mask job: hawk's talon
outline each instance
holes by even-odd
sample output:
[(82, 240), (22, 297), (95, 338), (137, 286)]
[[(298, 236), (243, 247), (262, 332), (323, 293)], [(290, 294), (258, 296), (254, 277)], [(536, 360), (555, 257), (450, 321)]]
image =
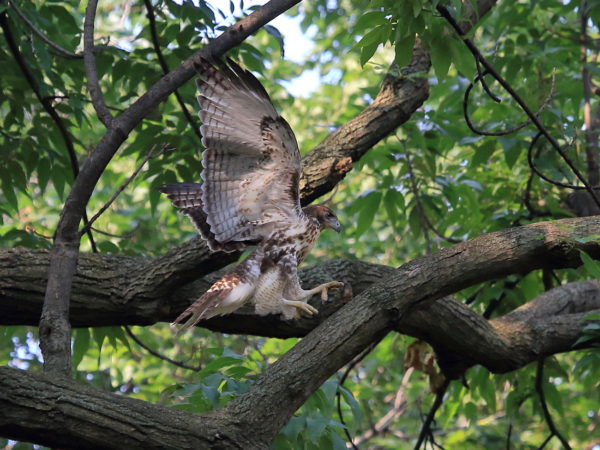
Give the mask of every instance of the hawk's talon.
[(312, 306), (305, 302), (301, 301), (295, 301), (283, 299), (283, 303), (288, 306), (292, 306), (306, 313), (311, 316), (314, 315), (318, 314), (318, 310)]
[(339, 287), (343, 287), (345, 283), (334, 281), (329, 283), (325, 284), (321, 292), (321, 300), (323, 301), (327, 301), (328, 299), (328, 290), (332, 288)]

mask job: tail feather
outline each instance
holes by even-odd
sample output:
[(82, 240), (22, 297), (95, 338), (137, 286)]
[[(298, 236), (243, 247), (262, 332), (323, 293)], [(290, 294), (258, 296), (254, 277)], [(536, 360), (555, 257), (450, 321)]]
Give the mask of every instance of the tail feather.
[(189, 316), (188, 320), (180, 326), (176, 333), (176, 337), (182, 334), (188, 329), (194, 326), (203, 319), (208, 318), (216, 314), (210, 314), (211, 310), (213, 310), (217, 307), (221, 300), (227, 292), (220, 290), (213, 290), (211, 288), (191, 305), (172, 322), (170, 326), (174, 327)]

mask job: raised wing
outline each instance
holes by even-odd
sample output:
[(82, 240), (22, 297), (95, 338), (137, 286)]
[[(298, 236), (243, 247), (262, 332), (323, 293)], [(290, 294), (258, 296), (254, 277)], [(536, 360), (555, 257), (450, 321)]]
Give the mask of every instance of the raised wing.
[(198, 183), (187, 183), (172, 183), (160, 187), (159, 190), (167, 195), (173, 205), (179, 209), (181, 214), (188, 216), (206, 242), (209, 248), (214, 251), (220, 250), (227, 252), (237, 251), (246, 249), (246, 245), (252, 245), (258, 243), (257, 241), (237, 242), (228, 242), (223, 244), (217, 241), (208, 224), (206, 214), (203, 206), (202, 197), (203, 185)]
[(202, 200), (207, 222), (216, 242), (223, 243), (254, 241), (263, 239), (279, 227), (295, 223), (300, 219), (299, 184), (301, 169), (299, 150), (294, 134), (287, 122), (277, 113), (268, 95), (260, 83), (250, 72), (243, 69), (233, 62), (209, 62), (204, 60), (196, 68), (200, 74), (198, 99), (201, 109), (203, 144), (206, 148), (203, 154), (203, 179)]

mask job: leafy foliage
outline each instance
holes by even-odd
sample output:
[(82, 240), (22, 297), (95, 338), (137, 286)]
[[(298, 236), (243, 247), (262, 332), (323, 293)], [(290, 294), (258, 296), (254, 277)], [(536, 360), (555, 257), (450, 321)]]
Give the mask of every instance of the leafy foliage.
[[(410, 121), (367, 153), (343, 182), (332, 200), (345, 229), (342, 238), (325, 234), (307, 262), (334, 257), (356, 258), (395, 266), (454, 241), (544, 218), (558, 218), (572, 214), (564, 208), (565, 190), (532, 177), (526, 155), (533, 129), (498, 137), (473, 136), (462, 117), (463, 93), (476, 72), (472, 57), (435, 10), (436, 1), (317, 1), (304, 3), (290, 14), (313, 40), (313, 48), (302, 64), (279, 57), (290, 53), (279, 29), (272, 26), (238, 47), (231, 55), (256, 72), (298, 136), (303, 154), (373, 101), (390, 62), (402, 68), (410, 59), (414, 42), (419, 38), (431, 54), (430, 98)], [(20, 53), (13, 53), (4, 34), (0, 49), (2, 95), (0, 99), (0, 244), (49, 249), (63, 201), (74, 178), (68, 141), (82, 163), (104, 132), (88, 99), (82, 60), (61, 58), (32, 32), (13, 9), (0, 4)], [(73, 335), (73, 359), (78, 379), (103, 389), (196, 412), (217, 408), (247, 389), (257, 375), (296, 342), (215, 334), (198, 328), (190, 339), (175, 339), (167, 325), (132, 329), (147, 346), (169, 357), (202, 366), (198, 373), (178, 368), (152, 356), (131, 341), (120, 328), (78, 329)], [(198, 181), (201, 144), (172, 95), (136, 129), (103, 175), (87, 208), (90, 215), (99, 209), (155, 145), (176, 149), (150, 161), (142, 173), (95, 224), (94, 236), (99, 252), (155, 256), (196, 233), (160, 196), (155, 187), (176, 180)], [(535, 2), (500, 2), (470, 35), (482, 51), (495, 61), (495, 67), (534, 109), (545, 101), (556, 73), (553, 101), (539, 116), (561, 143), (582, 142), (583, 121), (578, 3), (542, 0)], [(390, 334), (352, 370), (343, 387), (335, 377), (327, 381), (288, 423), (275, 442), (275, 448), (345, 448), (346, 432), (359, 437), (389, 411), (407, 368), (403, 357), (412, 339)], [(534, 386), (535, 369), (531, 367), (496, 376), (477, 366), (466, 373), (469, 388), (451, 382), (435, 422), (436, 440), (446, 448), (497, 448), (508, 443), (515, 448), (537, 448), (548, 434)], [(96, 20), (97, 65), (105, 101), (117, 114), (162, 76), (144, 7), (103, 0)], [(548, 406), (575, 449), (590, 445), (598, 431), (599, 352), (587, 350), (557, 356), (546, 364)], [(225, 28), (232, 14), (241, 15), (243, 1), (224, 12), (204, 2), (163, 0), (154, 4), (159, 45), (172, 68)], [(474, 286), (457, 295), (479, 313), (496, 318), (545, 291), (543, 274), (531, 273)], [(50, 40), (73, 52), (81, 49), (83, 6), (70, 1), (18, 2), (23, 13)], [(402, 393), (408, 406), (383, 432), (375, 435), (367, 445), (395, 449), (416, 441), (422, 418), (434, 401), (426, 374), (415, 372)], [(525, 119), (519, 108), (492, 83), (490, 88), (504, 99), (494, 104), (477, 86), (469, 104), (472, 120), (486, 131), (504, 129)], [(0, 363), (39, 371), (40, 365), (35, 328), (7, 327), (0, 331)], [(543, 146), (534, 154), (538, 168), (556, 181), (575, 183), (573, 176), (552, 150)], [(305, 69), (318, 72), (321, 83), (310, 95), (293, 98), (279, 85), (301, 75)], [(582, 253), (583, 268), (554, 273), (561, 282), (600, 277), (598, 263)], [(588, 55), (598, 34), (599, 5), (590, 8)], [(195, 86), (190, 82), (178, 90), (187, 108), (195, 112)], [(64, 136), (36, 93), (56, 111), (68, 133)], [(597, 317), (592, 317), (582, 340), (598, 337)], [(585, 171), (584, 147), (570, 151), (576, 163)], [(464, 2), (452, 1), (452, 13), (462, 18)], [(24, 75), (18, 59), (29, 69), (33, 83)], [(335, 406), (338, 392), (341, 397), (341, 418)], [(91, 251), (90, 242), (84, 239), (83, 251)], [(589, 69), (596, 77), (598, 69), (590, 63)]]

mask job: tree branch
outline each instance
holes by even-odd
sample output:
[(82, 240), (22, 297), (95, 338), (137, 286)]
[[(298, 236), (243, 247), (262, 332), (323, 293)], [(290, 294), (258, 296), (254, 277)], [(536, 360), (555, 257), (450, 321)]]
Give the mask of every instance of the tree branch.
[(0, 435), (16, 440), (33, 441), (55, 448), (117, 449), (130, 448), (161, 449), (218, 448), (253, 449), (251, 433), (245, 436), (242, 430), (209, 414), (201, 416), (109, 393), (64, 379), (4, 367), (0, 367), (0, 408), (4, 412), (0, 416)]
[(97, 0), (89, 0), (85, 14), (83, 44), (84, 42), (84, 67), (86, 75), (88, 91), (89, 91), (93, 106), (101, 122), (109, 129), (113, 118), (104, 100), (99, 82), (94, 51), (94, 24), (97, 6)]
[[(421, 43), (417, 41), (410, 64), (396, 77), (390, 73), (386, 76), (373, 103), (330, 135), (303, 159), (303, 171), (300, 183), (303, 204), (308, 204), (333, 188), (352, 168), (352, 163), (357, 161), (372, 147), (409, 119), (428, 97), (429, 93), (428, 83), (425, 76), (431, 65), (429, 54), (423, 49)], [(420, 78), (414, 74), (424, 74)]]
[(543, 448), (548, 441), (554, 436), (555, 436), (559, 439), (565, 450), (571, 450), (568, 440), (562, 435), (555, 425), (549, 410), (545, 397), (543, 384), (544, 380), (543, 369), (544, 371), (544, 358), (537, 361), (536, 371), (535, 388), (541, 403), (544, 418), (551, 432), (550, 436), (540, 448)]
[[(3, 31), (10, 50), (24, 76), (39, 102), (55, 124), (64, 142), (74, 179), (79, 174), (79, 165), (72, 138), (63, 120), (53, 106), (51, 98), (42, 96), (40, 87), (21, 53), (12, 33), (6, 14), (1, 12), (0, 17), (0, 27)], [(86, 232), (93, 251), (97, 252), (96, 244), (91, 231)], [(84, 223), (88, 222), (87, 214), (84, 209), (83, 217)]]
[[(504, 322), (487, 322), (459, 303), (439, 298), (485, 280), (546, 267), (563, 267), (580, 265), (579, 248), (596, 257), (600, 254), (600, 245), (592, 241), (583, 243), (581, 238), (600, 233), (600, 217), (591, 217), (539, 223), (488, 234), (438, 251), (426, 257), (415, 260), (395, 270), (386, 267), (389, 275), (360, 294), (326, 319), (261, 377), (247, 394), (232, 401), (226, 408), (215, 413), (221, 418), (234, 417), (239, 427), (253, 430), (258, 447), (267, 445), (291, 415), (324, 380), (358, 354), (374, 340), (380, 338), (393, 328), (414, 335), (425, 335), (439, 352), (446, 375), (458, 374), (471, 364), (480, 363), (496, 373), (512, 370), (546, 354), (570, 350), (582, 329), (581, 318), (584, 313), (577, 308), (557, 316), (548, 316), (547, 310), (534, 308), (527, 309), (531, 314), (525, 324), (516, 327), (515, 315)], [(588, 295), (580, 298), (592, 299), (592, 303), (583, 303), (585, 311), (598, 309), (597, 300)], [(225, 324), (220, 324), (222, 331), (232, 326), (234, 316), (228, 316)], [(244, 333), (257, 325), (246, 319)], [(88, 289), (98, 289), (94, 280), (87, 280)], [(457, 364), (451, 355), (462, 355), (463, 364)], [(131, 304), (122, 308), (130, 315)], [(545, 300), (539, 304), (551, 304)], [(415, 329), (420, 322), (420, 331)]]
[[(144, 325), (171, 320), (204, 292), (219, 274), (215, 273), (206, 278), (192, 282), (235, 260), (230, 254), (210, 252), (198, 236), (160, 257), (152, 259), (115, 255), (82, 254), (73, 286), (71, 320), (75, 326)], [(574, 237), (600, 234), (600, 217), (588, 217), (529, 225), (484, 235), (441, 251), (445, 252), (466, 245), (469, 252), (477, 254), (477, 264), (491, 267), (497, 257), (513, 251), (511, 244), (516, 240), (523, 243), (514, 252), (514, 260), (526, 260), (507, 273), (522, 273), (538, 268), (543, 264), (554, 268), (580, 265), (578, 247), (594, 254), (600, 250), (593, 241), (585, 244), (576, 241)], [(46, 281), (49, 258), (48, 250), (12, 249), (0, 249), (0, 299), (3, 313), (0, 317), (0, 325), (36, 324), (39, 319), (44, 285)], [(202, 324), (216, 331), (284, 337), (305, 335), (321, 321), (340, 307), (345, 301), (334, 291), (332, 301), (321, 305), (318, 318), (289, 321), (280, 320), (276, 316), (254, 317), (250, 322), (245, 314), (236, 314), (211, 320)], [(303, 286), (311, 286), (335, 279), (349, 282), (355, 297), (394, 272), (393, 268), (357, 261), (335, 260), (300, 270)], [(483, 277), (472, 281), (478, 283), (490, 278)], [(436, 261), (440, 251), (430, 255)], [(454, 270), (462, 270), (464, 266), (458, 264)], [(439, 310), (440, 317), (450, 312)]]
[(24, 23), (30, 28), (33, 33), (54, 50), (61, 56), (68, 59), (82, 59), (84, 54), (74, 53), (69, 51), (63, 48), (51, 40), (42, 33), (27, 17), (18, 7), (16, 3), (12, 0), (8, 0), (8, 4), (15, 12)]
[(531, 121), (559, 154), (575, 175), (585, 187), (596, 204), (600, 207), (600, 198), (597, 196), (589, 182), (581, 173), (555, 139), (541, 123), (537, 117), (523, 100), (512, 87), (493, 67), (483, 56), (469, 38), (466, 37), (464, 32), (446, 8), (438, 3), (436, 9), (448, 22), (451, 25), (478, 62), (483, 65), (487, 73), (493, 76), (498, 82), (511, 96), (516, 101), (520, 107), (527, 115)]
[[(268, 426), (256, 427), (255, 421), (268, 425), (273, 416), (292, 414), (287, 395), (279, 402), (270, 404), (271, 414), (250, 419), (254, 413), (262, 412), (258, 400), (269, 401), (269, 390), (287, 383), (291, 391), (289, 396), (309, 396), (307, 381), (316, 374), (295, 367), (305, 359), (289, 353), (282, 358), (288, 360), (285, 364), (277, 363), (260, 377), (256, 385), (241, 402), (235, 400), (223, 409), (199, 416), (108, 393), (67, 380), (8, 368), (0, 368), (0, 408), (4, 414), (0, 415), (0, 434), (9, 438), (30, 441), (61, 448), (71, 448), (74, 441), (87, 448), (174, 448), (264, 448), (277, 430)], [(569, 342), (563, 340), (560, 347), (550, 343), (555, 339), (555, 333), (564, 338), (564, 327), (555, 328), (556, 321), (550, 320), (544, 328), (540, 326), (545, 318), (579, 315), (578, 322), (572, 322), (573, 336), (581, 332), (583, 311), (600, 311), (600, 281), (574, 283), (553, 289), (513, 312), (496, 320), (504, 326), (494, 325), (489, 335), (502, 343), (490, 345), (490, 336), (480, 341), (479, 322), (486, 323), (462, 304), (448, 299), (441, 299), (420, 310), (408, 313), (397, 329), (404, 332), (421, 327), (421, 334), (435, 330), (433, 341), (449, 342), (455, 355), (462, 352), (463, 357), (472, 364), (482, 363), (489, 368), (499, 367), (496, 353), (500, 344), (507, 347), (501, 356), (520, 363), (519, 367), (547, 355), (546, 351), (570, 351), (575, 338)], [(335, 327), (345, 334), (361, 333), (364, 339), (371, 339), (362, 325), (338, 320), (364, 310), (360, 303), (376, 306), (378, 293), (369, 298), (366, 292), (350, 303), (303, 341), (310, 341), (304, 349), (313, 366), (331, 365), (328, 359), (314, 360), (323, 354), (311, 356), (313, 352), (321, 353), (314, 344), (320, 339), (328, 346), (328, 334)], [(520, 335), (524, 332), (540, 344), (524, 358), (518, 355), (524, 349)], [(463, 313), (462, 321), (455, 321), (457, 315), (451, 308), (439, 309), (439, 305), (453, 305)], [(393, 277), (403, 269), (384, 268)], [(337, 348), (328, 348), (328, 354), (336, 358)], [(408, 283), (412, 277), (409, 273), (405, 278)], [(403, 303), (401, 296), (394, 303)], [(291, 351), (295, 354), (301, 343)], [(495, 365), (490, 365), (489, 360), (496, 360)], [(261, 391), (260, 386), (272, 387)]]
[[(168, 74), (169, 68), (164, 57), (160, 46), (158, 34), (156, 28), (156, 21), (154, 11), (151, 0), (144, 0), (145, 7), (146, 7), (152, 41), (153, 46), (158, 60), (164, 75)], [(175, 89), (174, 94), (186, 119), (196, 136), (201, 141), (202, 137), (199, 126), (195, 121), (185, 104), (183, 99), (179, 92)]]
[(136, 177), (148, 161), (159, 156), (167, 150), (167, 146), (166, 145), (156, 152), (156, 147), (153, 146), (138, 166), (125, 182), (121, 184), (111, 197), (85, 225), (80, 232), (81, 235), (85, 234), (88, 230), (91, 230), (93, 224), (110, 206), (116, 199)]

